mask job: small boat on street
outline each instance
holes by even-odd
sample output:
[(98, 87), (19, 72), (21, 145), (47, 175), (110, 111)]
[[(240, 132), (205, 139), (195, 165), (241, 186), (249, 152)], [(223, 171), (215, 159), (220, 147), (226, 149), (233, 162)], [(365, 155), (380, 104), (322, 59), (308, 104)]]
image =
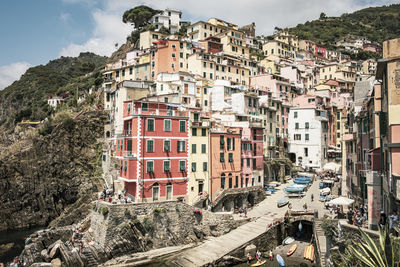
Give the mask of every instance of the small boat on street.
[(289, 198), (286, 196), (282, 198), (277, 201), (277, 206), (278, 208), (284, 206), (289, 203)]
[(266, 260), (260, 262), (258, 262), (251, 265), (253, 267), (261, 266), (265, 264), (266, 262)]
[(285, 245), (286, 245), (290, 244), (295, 241), (292, 237), (287, 237), (283, 240), (282, 244)]
[(293, 254), (297, 248), (297, 244), (293, 244), (295, 245), (292, 245), (287, 253), (287, 256), (289, 256)]
[(285, 262), (280, 254), (277, 254), (276, 257), (277, 261), (280, 266), (285, 266)]

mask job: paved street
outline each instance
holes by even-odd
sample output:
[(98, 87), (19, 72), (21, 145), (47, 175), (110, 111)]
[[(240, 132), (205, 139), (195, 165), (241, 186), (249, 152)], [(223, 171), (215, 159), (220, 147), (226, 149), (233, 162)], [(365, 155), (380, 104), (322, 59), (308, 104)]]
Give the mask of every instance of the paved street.
[[(277, 207), (277, 201), (285, 196), (284, 188), (289, 185), (294, 183), (291, 181), (286, 184), (282, 184), (275, 193), (270, 196), (267, 196), (266, 199), (248, 211), (248, 217), (252, 218), (256, 217), (260, 217), (268, 214), (269, 213), (275, 213), (279, 216), (283, 216), (288, 209), (287, 205), (280, 208)], [(308, 209), (311, 210), (318, 209), (320, 219), (324, 214), (328, 212), (324, 207), (324, 204), (318, 200), (319, 198), (319, 179), (316, 179), (310, 187), (307, 192), (305, 197), (301, 198), (290, 198), (290, 203), (292, 203), (292, 210), (303, 210), (303, 204), (307, 202)], [(234, 219), (242, 219), (238, 214), (234, 214)], [(315, 201), (311, 202), (311, 194), (315, 195), (314, 196), (314, 200)]]
[[(283, 190), (285, 187), (292, 183), (281, 185), (275, 194), (268, 197), (248, 212), (248, 217), (255, 218), (255, 220), (241, 226), (227, 234), (219, 237), (211, 237), (202, 244), (194, 248), (188, 250), (178, 255), (172, 262), (174, 264), (178, 266), (201, 266), (214, 261), (222, 257), (246, 243), (257, 237), (265, 231), (265, 226), (274, 221), (282, 218), (288, 209), (287, 205), (280, 208), (277, 207), (276, 202), (285, 195)], [(319, 192), (319, 179), (312, 184), (304, 198), (300, 199), (295, 198), (291, 199), (293, 210), (302, 210), (304, 202), (306, 202), (310, 209), (318, 209), (320, 218), (326, 211), (322, 202), (318, 202)], [(237, 214), (233, 214), (236, 220), (244, 219)], [(311, 194), (314, 194), (315, 199), (311, 203)]]

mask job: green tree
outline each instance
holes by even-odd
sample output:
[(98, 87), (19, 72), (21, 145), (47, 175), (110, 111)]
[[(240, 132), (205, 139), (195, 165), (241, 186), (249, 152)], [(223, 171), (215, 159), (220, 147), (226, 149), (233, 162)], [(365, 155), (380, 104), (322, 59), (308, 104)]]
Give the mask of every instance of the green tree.
[(124, 12), (123, 17), (123, 19), (122, 19), (124, 23), (130, 23), (134, 25), (135, 29), (141, 29), (147, 25), (148, 23), (149, 25), (149, 20), (155, 15), (162, 12), (163, 11), (153, 9), (149, 7), (144, 5), (140, 5), (133, 8)]
[(319, 19), (322, 20), (327, 18), (326, 14), (322, 12), (321, 14), (320, 12), (320, 16)]

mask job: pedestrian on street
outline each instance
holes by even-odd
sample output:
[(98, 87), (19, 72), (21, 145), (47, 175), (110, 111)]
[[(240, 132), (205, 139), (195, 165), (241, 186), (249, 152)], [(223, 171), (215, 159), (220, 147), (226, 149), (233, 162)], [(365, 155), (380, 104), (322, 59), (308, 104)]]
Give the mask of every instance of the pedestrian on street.
[(379, 219), (379, 224), (382, 229), (384, 229), (384, 228), (386, 224), (386, 215), (383, 210), (382, 212), (381, 210), (380, 221)]
[(244, 215), (247, 219), (247, 208), (244, 208)]
[(269, 252), (269, 260), (272, 261), (273, 261), (273, 253), (271, 249)]
[(252, 259), (252, 258), (249, 252), (247, 254), (247, 263), (250, 264), (250, 263)]
[(314, 199), (314, 195), (312, 194), (311, 194), (311, 199), (312, 203)]

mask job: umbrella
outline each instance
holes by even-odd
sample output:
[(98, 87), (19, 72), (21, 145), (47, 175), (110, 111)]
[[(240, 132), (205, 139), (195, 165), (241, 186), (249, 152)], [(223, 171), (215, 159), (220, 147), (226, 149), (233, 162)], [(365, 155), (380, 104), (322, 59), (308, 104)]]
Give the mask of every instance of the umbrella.
[(351, 204), (355, 202), (353, 201), (355, 200), (351, 199), (344, 197), (340, 197), (336, 198), (330, 201), (329, 204), (345, 206), (351, 205)]
[(329, 170), (337, 172), (340, 169), (341, 165), (333, 162), (328, 162), (330, 163), (325, 164), (323, 168), (325, 170)]

